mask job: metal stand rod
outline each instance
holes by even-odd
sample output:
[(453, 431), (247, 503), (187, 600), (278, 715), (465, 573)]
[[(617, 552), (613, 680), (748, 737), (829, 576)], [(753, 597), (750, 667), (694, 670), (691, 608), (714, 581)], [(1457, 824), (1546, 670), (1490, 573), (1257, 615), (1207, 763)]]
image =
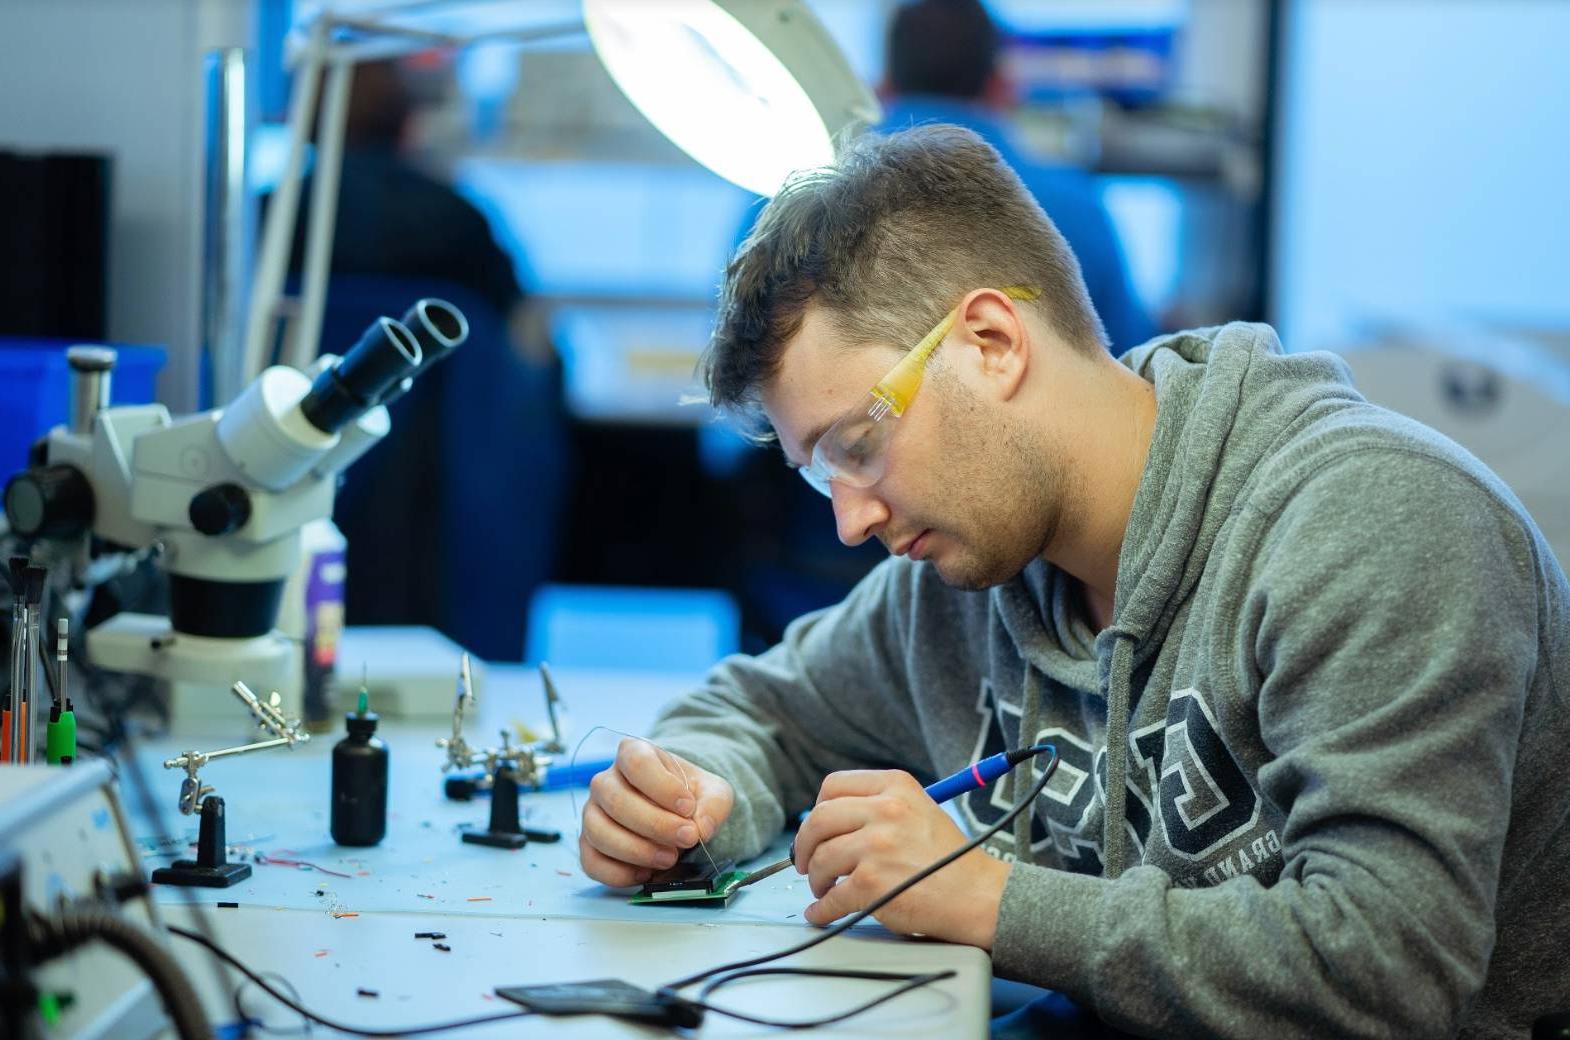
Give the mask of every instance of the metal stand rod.
[(344, 138), (353, 73), (353, 63), (337, 58), (330, 63), (325, 82), (312, 181), (312, 193), (303, 270), (301, 277), (301, 307), (283, 362), (304, 372), (310, 367), (318, 352), (335, 227)]
[(176, 860), (171, 866), (155, 869), (151, 878), (154, 883), (194, 887), (228, 887), (251, 876), (251, 866), (243, 863), (231, 863), (227, 861), (225, 814), (223, 798), (210, 795), (202, 802), (197, 860)]
[(163, 766), (168, 769), (191, 769), (194, 764), (197, 769), (215, 759), (293, 743), (289, 738), (276, 738), (269, 740), (207, 752), (188, 751), (176, 757), (164, 761)]
[(291, 136), (286, 170), (278, 185), (266, 219), (260, 258), (253, 273), (242, 358), (242, 385), (248, 383), (264, 368), (271, 349), (277, 303), (281, 294), (297, 214), (307, 138), (316, 113), (318, 92), (327, 51), (329, 26), (326, 19), (320, 19), (313, 28), (308, 60), (302, 64), (291, 100), (289, 121)]
[(528, 838), (519, 826), (518, 803), (519, 789), (514, 771), (509, 763), (502, 763), (497, 766), (494, 776), (489, 829), (485, 831), (467, 831), (462, 834), (462, 842), (511, 849), (520, 848), (527, 844)]

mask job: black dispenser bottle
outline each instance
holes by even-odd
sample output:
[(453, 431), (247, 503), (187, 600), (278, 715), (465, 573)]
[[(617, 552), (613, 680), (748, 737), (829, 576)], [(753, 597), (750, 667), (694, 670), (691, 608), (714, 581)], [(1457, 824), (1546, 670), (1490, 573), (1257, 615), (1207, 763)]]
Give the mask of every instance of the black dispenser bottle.
[(348, 735), (333, 748), (332, 777), (331, 834), (336, 843), (347, 846), (370, 846), (378, 844), (385, 835), (389, 755), (385, 744), (374, 736), (379, 717), (367, 710), (369, 698), (362, 688), (356, 712), (345, 716)]

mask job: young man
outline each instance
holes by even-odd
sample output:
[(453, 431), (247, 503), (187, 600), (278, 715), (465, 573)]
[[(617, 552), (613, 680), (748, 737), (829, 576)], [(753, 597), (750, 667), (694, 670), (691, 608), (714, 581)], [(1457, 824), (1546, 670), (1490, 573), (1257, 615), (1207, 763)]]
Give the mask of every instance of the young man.
[[(653, 735), (673, 756), (632, 741), (594, 782), (579, 849), (588, 874), (612, 886), (636, 883), (703, 835), (717, 855), (753, 856), (814, 802), (795, 844), (815, 897), (805, 916), (819, 926), (857, 909), (966, 840), (920, 785), (1006, 747), (1051, 741), (1063, 759), (1042, 798), (992, 850), (963, 857), (878, 913), (887, 927), (990, 949), (997, 973), (1063, 991), (1125, 1030), (1183, 1036), (1520, 1036), (1534, 1017), (1570, 1001), (1570, 755), (1570, 585), (1513, 495), (1474, 458), (1430, 430), (1362, 401), (1331, 354), (1283, 355), (1271, 328), (1238, 324), (1163, 337), (1114, 362), (1064, 240), (990, 147), (966, 129), (936, 126), (858, 142), (831, 168), (794, 180), (771, 204), (729, 268), (705, 375), (716, 405), (761, 412), (790, 462), (829, 494), (843, 540), (881, 539), (894, 554), (836, 607), (800, 619), (767, 654), (722, 662), (701, 690), (667, 708)], [(995, 821), (1034, 781), (1022, 766), (1012, 782), (972, 792), (958, 807), (973, 831)]]

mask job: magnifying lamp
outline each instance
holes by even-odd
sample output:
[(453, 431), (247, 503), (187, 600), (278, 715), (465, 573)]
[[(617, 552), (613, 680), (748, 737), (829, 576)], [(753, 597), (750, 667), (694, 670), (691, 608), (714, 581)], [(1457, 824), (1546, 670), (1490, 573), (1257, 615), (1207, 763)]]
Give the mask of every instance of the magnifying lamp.
[(721, 176), (757, 194), (772, 196), (792, 171), (827, 164), (833, 160), (835, 137), (879, 119), (878, 101), (858, 79), (822, 25), (799, 0), (583, 0), (583, 19), (596, 53), (622, 92), (657, 128), (695, 160)]
[(517, 0), (365, 0), (346, 15), (326, 1), (291, 35), (291, 60), (298, 74), (291, 106), (289, 159), (268, 214), (253, 284), (239, 369), (247, 382), (261, 370), (278, 314), (297, 210), (307, 139), (317, 120), (317, 94), (323, 99), (300, 303), (288, 362), (304, 370), (316, 356), (336, 211), (339, 171), (353, 64), (435, 45), (458, 46), (486, 38), (541, 42), (587, 32), (597, 56), (624, 94), (658, 129), (703, 166), (748, 190), (771, 197), (791, 172), (831, 163), (837, 139), (881, 118), (879, 104), (803, 0), (582, 0), (582, 22), (541, 24), (541, 7)]

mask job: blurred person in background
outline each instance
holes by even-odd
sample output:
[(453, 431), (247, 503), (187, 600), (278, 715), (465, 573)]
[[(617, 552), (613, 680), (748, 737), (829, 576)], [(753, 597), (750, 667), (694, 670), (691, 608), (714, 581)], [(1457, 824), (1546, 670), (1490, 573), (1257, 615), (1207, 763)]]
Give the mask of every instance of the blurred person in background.
[(971, 128), (1001, 153), (1071, 245), (1115, 356), (1139, 344), (1157, 332), (1134, 293), (1120, 243), (1091, 176), (1076, 167), (1044, 163), (1018, 147), (1007, 118), (1015, 102), (1014, 90), (999, 66), (1000, 32), (980, 0), (917, 0), (897, 7), (889, 27), (884, 80), (879, 89), (886, 112), (881, 128), (886, 132), (924, 123), (948, 123)]
[[(481, 209), (410, 159), (411, 131), (420, 100), (400, 62), (385, 59), (356, 66), (348, 107), (328, 289), (320, 341), (321, 350), (340, 351), (379, 315), (399, 316), (421, 296), (445, 298), (466, 315), (471, 332), (466, 343), (393, 404), (393, 430), (350, 470), (335, 504), (334, 521), (349, 541), (344, 601), (349, 625), (430, 625), (486, 660), (517, 660), (522, 654), (529, 596), (556, 568), (572, 470), (561, 369), (542, 312), (531, 301)], [(297, 277), (302, 267), (311, 188), (306, 184), (294, 236), (291, 270)], [(476, 524), (484, 514), (507, 518), (507, 523)], [(395, 558), (405, 561), (395, 568), (380, 562)]]
[[(421, 170), (407, 157), (412, 123), (418, 105), (397, 60), (364, 62), (356, 67), (348, 107), (331, 264), (333, 273), (444, 280), (465, 286), (484, 298), (508, 325), (514, 347), (525, 360), (548, 365), (553, 356), (543, 320), (530, 305), (508, 255), (499, 246), (484, 215), (450, 185)], [(302, 192), (302, 211), (296, 225), (291, 260), (291, 273), (301, 272), (311, 193)]]

